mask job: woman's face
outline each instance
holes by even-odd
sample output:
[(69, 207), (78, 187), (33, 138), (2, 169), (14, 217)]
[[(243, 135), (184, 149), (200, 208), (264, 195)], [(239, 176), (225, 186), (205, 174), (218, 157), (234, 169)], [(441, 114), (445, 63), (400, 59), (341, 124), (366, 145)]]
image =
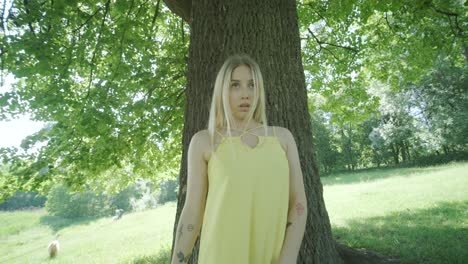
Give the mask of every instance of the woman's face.
[(249, 66), (245, 65), (241, 65), (234, 69), (231, 75), (231, 80), (229, 90), (229, 101), (232, 114), (234, 118), (240, 121), (245, 119), (253, 103), (254, 88), (254, 83), (251, 71)]

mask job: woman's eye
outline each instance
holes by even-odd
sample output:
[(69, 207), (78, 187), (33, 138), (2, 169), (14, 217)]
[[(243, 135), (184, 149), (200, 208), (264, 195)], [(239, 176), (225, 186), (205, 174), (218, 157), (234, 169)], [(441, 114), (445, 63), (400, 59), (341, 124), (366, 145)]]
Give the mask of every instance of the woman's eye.
[(249, 88), (254, 88), (254, 84), (252, 83), (250, 83), (249, 86)]
[(239, 85), (238, 83), (235, 83), (231, 84), (231, 88), (232, 87), (236, 88), (240, 86)]

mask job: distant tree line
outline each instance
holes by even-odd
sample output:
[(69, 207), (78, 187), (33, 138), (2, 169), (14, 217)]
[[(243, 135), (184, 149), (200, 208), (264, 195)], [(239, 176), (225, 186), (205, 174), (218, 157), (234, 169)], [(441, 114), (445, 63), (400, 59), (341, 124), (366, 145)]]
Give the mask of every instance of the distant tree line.
[(145, 181), (139, 182), (129, 186), (114, 194), (106, 194), (86, 188), (84, 191), (74, 192), (64, 184), (55, 184), (46, 195), (42, 195), (36, 192), (17, 191), (14, 196), (10, 197), (0, 204), (0, 210), (16, 210), (37, 208), (44, 207), (50, 215), (58, 216), (66, 218), (94, 217), (109, 216), (117, 209), (122, 209), (127, 212), (152, 208), (170, 201), (175, 201), (177, 198), (177, 191), (178, 185), (176, 180), (165, 180), (160, 185), (160, 189), (155, 189), (153, 185)]

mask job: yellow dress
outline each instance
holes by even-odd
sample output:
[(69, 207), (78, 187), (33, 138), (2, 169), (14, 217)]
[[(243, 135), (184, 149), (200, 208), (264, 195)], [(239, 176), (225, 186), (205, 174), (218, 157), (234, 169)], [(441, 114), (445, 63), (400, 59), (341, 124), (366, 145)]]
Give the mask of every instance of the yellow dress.
[(209, 186), (200, 240), (200, 246), (198, 263), (203, 264), (274, 264), (278, 260), (284, 240), (288, 212), (289, 190), (289, 167), (287, 157), (274, 132), (274, 136), (258, 136), (258, 144), (253, 148), (242, 141), (241, 136), (223, 138), (208, 162), (208, 176)]

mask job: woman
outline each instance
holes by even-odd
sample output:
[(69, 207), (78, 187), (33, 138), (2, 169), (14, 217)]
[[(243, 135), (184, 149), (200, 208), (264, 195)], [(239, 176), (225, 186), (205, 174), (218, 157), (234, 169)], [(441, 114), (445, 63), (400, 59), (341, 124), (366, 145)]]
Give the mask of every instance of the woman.
[(199, 259), (199, 264), (259, 264), (296, 263), (306, 224), (307, 206), (297, 148), (291, 132), (287, 128), (267, 126), (265, 110), (265, 96), (262, 77), (258, 64), (246, 55), (235, 55), (228, 58), (222, 66), (216, 78), (207, 130), (198, 131), (192, 138), (189, 146), (188, 157), (187, 195), (178, 225), (172, 263), (186, 263), (190, 257), (194, 243), (201, 229)]

